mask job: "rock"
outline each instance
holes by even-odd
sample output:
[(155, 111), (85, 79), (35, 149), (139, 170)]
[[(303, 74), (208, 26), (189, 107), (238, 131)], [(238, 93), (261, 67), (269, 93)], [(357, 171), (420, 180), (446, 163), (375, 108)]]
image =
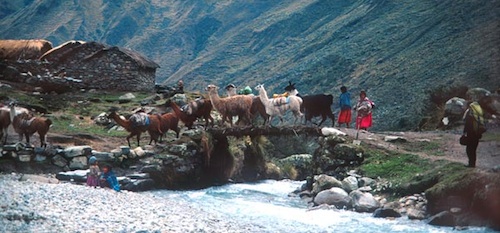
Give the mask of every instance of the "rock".
[(23, 162), (31, 162), (31, 158), (33, 155), (33, 150), (25, 150), (27, 149), (16, 152), (18, 161)]
[(20, 181), (29, 181), (27, 180), (34, 181), (44, 183), (51, 183), (55, 184), (59, 183), (59, 180), (54, 178), (50, 178), (38, 175), (27, 174), (23, 174), (20, 179)]
[(58, 154), (56, 155), (52, 158), (52, 163), (57, 166), (61, 167), (65, 167), (68, 163), (68, 161), (62, 156)]
[(154, 189), (156, 187), (156, 183), (151, 179), (141, 179), (137, 180), (133, 179), (129, 181), (131, 182), (125, 182), (121, 185), (121, 189), (125, 190), (134, 191), (145, 191)]
[(303, 180), (308, 176), (313, 175), (311, 174), (313, 162), (313, 156), (309, 154), (295, 154), (297, 155), (292, 155), (287, 157), (280, 160), (280, 163), (293, 166), (298, 173), (297, 177), (294, 178), (297, 180)]
[(95, 156), (98, 162), (113, 162), (115, 161), (115, 157), (113, 153), (109, 152), (100, 152), (94, 151), (93, 150), (92, 155)]
[(466, 93), (467, 99), (471, 100), (472, 101), (477, 101), (483, 97), (487, 95), (491, 95), (491, 92), (483, 88), (470, 88)]
[(92, 151), (92, 148), (89, 146), (73, 146), (65, 149), (64, 150), (64, 157), (68, 158), (72, 158), (78, 156), (83, 156), (81, 155), (87, 156), (91, 155)]
[(85, 169), (88, 165), (87, 161), (87, 157), (85, 156), (77, 156), (72, 158), (69, 164), (69, 168), (72, 170), (78, 170)]
[(380, 204), (373, 196), (371, 193), (364, 193), (358, 190), (354, 190), (356, 191), (352, 191), (349, 195), (351, 198), (352, 202), (352, 206), (356, 212), (368, 212), (370, 213), (374, 211), (378, 208), (379, 208)]
[(408, 208), (410, 209), (407, 209), (407, 215), (409, 219), (416, 220), (421, 220), (425, 219), (426, 215), (425, 216), (425, 211), (420, 210), (412, 208)]
[(129, 102), (137, 97), (133, 94), (131, 93), (127, 93), (123, 95), (118, 98), (120, 103), (124, 103)]
[(320, 192), (315, 196), (313, 201), (317, 205), (325, 204), (332, 205), (333, 205), (340, 209), (342, 208), (349, 207), (350, 205), (351, 199), (348, 194), (347, 192), (346, 192), (342, 189), (337, 187), (333, 187), (333, 188), (328, 189)]
[(187, 145), (183, 144), (178, 144), (176, 145), (172, 145), (169, 149), (168, 151), (171, 153), (178, 155), (182, 155), (187, 149)]
[(162, 170), (160, 165), (146, 165), (148, 166), (144, 166), (141, 170), (141, 172), (146, 173), (158, 173), (162, 171), (160, 170)]
[(343, 136), (347, 135), (346, 133), (334, 128), (330, 127), (323, 127), (321, 130), (322, 135), (327, 136), (335, 135), (336, 136)]
[(358, 183), (360, 187), (369, 186), (375, 185), (376, 183), (377, 182), (373, 179), (368, 177), (363, 177), (358, 179)]
[(147, 153), (140, 147), (136, 147), (138, 148), (133, 149), (130, 154), (135, 154), (136, 157), (142, 157)]
[(107, 113), (103, 112), (101, 113), (95, 117), (94, 118), (94, 122), (99, 125), (107, 125), (112, 122), (111, 121), (107, 116)]
[(87, 173), (89, 172), (88, 168), (87, 170), (78, 170), (63, 172), (58, 173), (55, 177), (59, 180), (71, 181), (80, 182), (86, 182), (87, 177)]
[(335, 159), (339, 159), (345, 161), (345, 164), (350, 164), (353, 162), (357, 163), (355, 164), (360, 164), (364, 159), (364, 152), (362, 148), (358, 146), (350, 144), (343, 143), (341, 144), (337, 144), (334, 148), (332, 152), (332, 153), (335, 157)]
[(38, 154), (37, 153), (34, 159), (35, 162), (37, 162), (41, 163), (46, 161), (47, 159), (48, 158), (44, 155)]
[(454, 97), (445, 102), (445, 111), (444, 116), (448, 117), (454, 120), (458, 120), (457, 119), (462, 117), (464, 112), (467, 108), (467, 102), (464, 98)]
[(350, 192), (354, 190), (358, 189), (358, 181), (356, 177), (352, 176), (347, 176), (349, 177), (344, 178), (341, 183), (342, 183), (342, 187), (346, 192)]
[(455, 217), (448, 211), (443, 211), (431, 217), (428, 220), (428, 224), (438, 226), (449, 226), (451, 227), (456, 225)]
[(315, 177), (315, 181), (313, 184), (312, 194), (317, 194), (322, 191), (325, 190), (329, 189), (333, 187), (342, 187), (342, 183), (339, 181), (334, 177), (322, 174)]
[(129, 178), (132, 179), (146, 179), (150, 178), (150, 175), (147, 173), (136, 173), (132, 174), (129, 174), (125, 176)]
[(407, 139), (403, 137), (399, 136), (385, 136), (384, 139), (384, 141), (389, 142), (407, 142)]
[(390, 208), (379, 208), (374, 211), (372, 216), (376, 218), (398, 218), (402, 215), (395, 210)]

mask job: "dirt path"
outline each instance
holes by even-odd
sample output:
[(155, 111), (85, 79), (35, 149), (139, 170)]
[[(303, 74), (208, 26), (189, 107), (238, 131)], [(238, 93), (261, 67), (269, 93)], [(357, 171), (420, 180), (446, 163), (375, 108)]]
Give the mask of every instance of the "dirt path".
[[(465, 150), (465, 146), (463, 146), (458, 143), (461, 132), (460, 130), (453, 130), (451, 131), (405, 132), (374, 132), (360, 131), (358, 137), (361, 142), (365, 143), (389, 150), (405, 153), (417, 154), (421, 157), (433, 160), (445, 160), (467, 164), (468, 160)], [(489, 169), (500, 165), (500, 143), (498, 140), (500, 137), (500, 128), (496, 126), (488, 129), (480, 141), (477, 152), (477, 159), (476, 164), (478, 168)], [(419, 145), (432, 144), (436, 146), (421, 151), (408, 150), (409, 146), (405, 146), (405, 144), (417, 144)], [(383, 139), (387, 136), (397, 136), (405, 138), (408, 142), (404, 143), (387, 142)], [(352, 129), (338, 128), (354, 138), (356, 135), (356, 130)]]

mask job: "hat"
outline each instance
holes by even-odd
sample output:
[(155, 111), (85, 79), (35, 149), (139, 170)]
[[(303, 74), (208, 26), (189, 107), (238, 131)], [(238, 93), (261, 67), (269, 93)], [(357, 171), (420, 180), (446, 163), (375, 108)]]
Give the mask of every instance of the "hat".
[(97, 158), (95, 156), (91, 156), (89, 159), (89, 163), (91, 164), (95, 164), (93, 163), (97, 162)]

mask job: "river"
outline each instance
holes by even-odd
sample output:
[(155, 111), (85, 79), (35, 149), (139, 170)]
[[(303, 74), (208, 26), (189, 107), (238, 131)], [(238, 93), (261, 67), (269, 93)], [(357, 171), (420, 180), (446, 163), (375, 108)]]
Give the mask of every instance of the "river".
[[(288, 195), (303, 184), (303, 182), (285, 180), (279, 181), (267, 180), (255, 183), (230, 184), (212, 187), (205, 189), (189, 191), (170, 191), (166, 190), (147, 192), (160, 200), (164, 198), (173, 199), (181, 199), (188, 202), (197, 207), (209, 212), (214, 212), (223, 217), (242, 224), (254, 226), (255, 232), (376, 232), (458, 232), (450, 227), (439, 227), (428, 225), (424, 221), (410, 220), (405, 217), (399, 218), (393, 220), (389, 219), (373, 218), (369, 213), (360, 213), (344, 210), (332, 210), (326, 209), (308, 210), (307, 203), (299, 198)], [(496, 232), (486, 228), (470, 227), (460, 232)]]

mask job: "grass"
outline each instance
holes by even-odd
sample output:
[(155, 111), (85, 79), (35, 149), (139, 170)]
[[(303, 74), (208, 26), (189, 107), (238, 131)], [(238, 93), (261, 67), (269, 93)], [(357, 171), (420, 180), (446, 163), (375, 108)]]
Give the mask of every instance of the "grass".
[(411, 142), (403, 143), (402, 146), (406, 151), (413, 152), (421, 152), (430, 155), (439, 156), (443, 156), (444, 154), (443, 150), (440, 150), (440, 143), (436, 141), (418, 141), (416, 142)]

